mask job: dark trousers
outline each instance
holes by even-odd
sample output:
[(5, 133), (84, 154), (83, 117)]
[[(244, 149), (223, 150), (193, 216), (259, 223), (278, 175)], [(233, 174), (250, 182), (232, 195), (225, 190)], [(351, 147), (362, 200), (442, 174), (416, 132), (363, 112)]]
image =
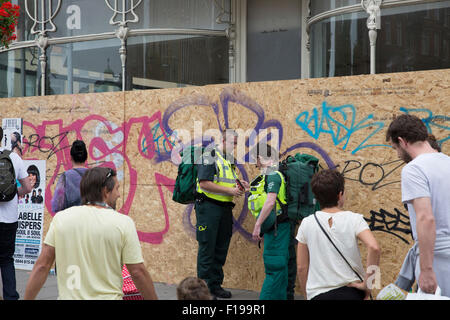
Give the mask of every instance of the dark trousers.
[(288, 269), (288, 275), (287, 296), (287, 300), (294, 300), (295, 294), (296, 279), (297, 271), (297, 264), (296, 257), (297, 247), (296, 232), (296, 228), (298, 224), (298, 221), (289, 220), (290, 228), (289, 252)]
[(0, 223), (0, 267), (3, 289), (3, 300), (19, 300), (19, 295), (16, 289), (16, 280), (13, 254), (14, 256), (16, 234), (18, 223), (17, 222), (13, 223)]
[(206, 200), (201, 201), (197, 200), (195, 204), (196, 217), (197, 221), (196, 228), (196, 236), (198, 243), (197, 268), (197, 276), (206, 282), (211, 292), (222, 286), (224, 276), (223, 271), (223, 266), (225, 263), (232, 234), (232, 207), (221, 206)]
[(344, 286), (339, 288), (335, 289), (329, 291), (318, 295), (311, 299), (312, 300), (364, 300), (365, 296), (365, 292), (356, 288)]

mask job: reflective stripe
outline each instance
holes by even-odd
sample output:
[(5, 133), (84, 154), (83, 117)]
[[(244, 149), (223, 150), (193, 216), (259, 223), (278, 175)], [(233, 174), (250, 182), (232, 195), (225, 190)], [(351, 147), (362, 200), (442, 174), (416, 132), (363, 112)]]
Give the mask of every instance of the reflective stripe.
[[(216, 172), (214, 176), (213, 181), (215, 184), (230, 188), (235, 188), (237, 176), (233, 169), (230, 162), (224, 158), (220, 152), (216, 149), (216, 153), (215, 166)], [(205, 191), (200, 188), (200, 185), (197, 178), (197, 192), (202, 193), (211, 198), (220, 201), (227, 202), (231, 202), (234, 197), (227, 194)]]
[(214, 177), (214, 181), (221, 182), (223, 182), (233, 184), (236, 182), (235, 179), (224, 178)]
[(228, 194), (218, 193), (209, 191), (207, 192), (202, 191), (198, 183), (197, 188), (197, 192), (200, 193), (205, 193), (212, 194), (220, 196), (229, 196)]

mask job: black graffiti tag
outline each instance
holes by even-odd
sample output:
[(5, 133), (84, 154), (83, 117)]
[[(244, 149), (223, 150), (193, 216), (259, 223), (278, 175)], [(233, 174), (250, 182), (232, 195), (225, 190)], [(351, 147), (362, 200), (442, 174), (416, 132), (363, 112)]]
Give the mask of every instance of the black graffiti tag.
[(71, 147), (70, 145), (64, 145), (63, 141), (67, 136), (70, 132), (63, 132), (52, 137), (45, 136), (41, 137), (37, 134), (33, 134), (29, 136), (28, 141), (24, 139), (23, 143), (31, 147), (36, 147), (40, 152), (49, 154), (47, 160), (49, 159), (58, 152)]
[[(364, 185), (372, 186), (372, 191), (376, 190), (383, 187), (400, 182), (400, 180), (390, 181), (386, 181), (389, 176), (390, 176), (397, 170), (404, 165), (403, 160), (396, 160), (382, 164), (372, 163), (374, 162), (369, 162), (363, 165), (360, 161), (356, 160), (347, 160), (341, 173), (343, 174), (346, 179), (359, 182)], [(350, 172), (357, 173), (352, 175), (351, 176)]]
[(380, 211), (371, 210), (370, 213), (371, 215), (369, 219), (363, 218), (368, 222), (370, 230), (375, 231), (379, 231), (388, 233), (393, 235), (400, 239), (405, 243), (409, 244), (408, 240), (407, 240), (402, 236), (406, 236), (412, 233), (411, 229), (409, 216), (404, 214), (396, 208), (394, 208), (395, 214), (389, 212), (383, 209), (378, 210)]

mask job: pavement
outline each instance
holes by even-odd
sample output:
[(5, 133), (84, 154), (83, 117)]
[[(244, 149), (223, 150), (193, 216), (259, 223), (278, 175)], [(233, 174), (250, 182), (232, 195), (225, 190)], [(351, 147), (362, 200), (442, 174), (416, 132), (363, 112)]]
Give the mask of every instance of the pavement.
[[(56, 300), (58, 296), (57, 280), (56, 275), (49, 274), (45, 283), (36, 298), (36, 300)], [(156, 282), (154, 284), (157, 295), (160, 300), (177, 300), (176, 291), (176, 284), (168, 284)], [(24, 295), (27, 282), (32, 271), (16, 270), (16, 276), (17, 290), (22, 301)], [(250, 290), (226, 289), (232, 291), (232, 298), (227, 300), (259, 300), (259, 292), (249, 291)], [(297, 295), (294, 300), (304, 300), (302, 296)], [(0, 297), (2, 291), (0, 288)], [(1, 289), (1, 282), (0, 287)]]

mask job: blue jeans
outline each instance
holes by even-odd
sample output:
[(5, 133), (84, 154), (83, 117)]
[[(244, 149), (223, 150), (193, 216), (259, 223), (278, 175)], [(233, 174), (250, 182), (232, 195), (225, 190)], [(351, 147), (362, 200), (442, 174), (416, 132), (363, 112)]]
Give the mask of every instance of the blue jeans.
[(0, 267), (3, 289), (3, 300), (19, 300), (19, 295), (16, 289), (16, 281), (13, 254), (14, 256), (16, 234), (18, 223), (17, 222), (13, 223), (0, 223)]

